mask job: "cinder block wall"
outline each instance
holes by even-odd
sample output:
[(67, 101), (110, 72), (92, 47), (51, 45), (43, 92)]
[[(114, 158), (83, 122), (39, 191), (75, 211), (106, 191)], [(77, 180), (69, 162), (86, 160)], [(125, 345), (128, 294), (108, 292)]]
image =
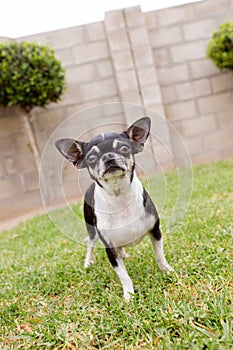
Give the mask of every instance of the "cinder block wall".
[[(33, 122), (37, 143), (42, 154), (45, 144), (56, 127), (73, 114), (91, 106), (108, 102), (116, 102), (120, 101), (138, 104), (151, 109), (165, 116), (177, 129), (183, 138), (190, 153), (193, 165), (232, 157), (233, 153), (233, 74), (229, 72), (220, 72), (206, 57), (206, 45), (212, 34), (219, 24), (233, 18), (233, 0), (208, 0), (167, 9), (145, 13), (138, 7), (119, 10), (106, 13), (104, 21), (17, 39), (51, 45), (66, 70), (67, 90), (60, 102), (49, 106), (46, 110), (38, 109), (34, 111)], [(26, 134), (22, 126), (17, 108), (0, 108), (0, 219), (18, 215), (41, 206), (41, 201), (39, 191), (38, 176)], [(135, 115), (126, 110), (105, 114), (97, 114), (78, 125), (80, 132), (90, 129), (93, 125), (99, 125), (117, 120), (128, 123), (135, 119)], [(63, 168), (67, 198), (74, 196), (76, 185), (76, 174), (68, 165)], [(157, 152), (157, 156), (164, 168), (170, 167), (162, 146), (152, 142), (150, 146), (153, 151)], [(161, 126), (153, 125), (153, 132), (167, 135), (167, 143), (171, 142), (166, 125)], [(51, 182), (54, 176), (51, 163)], [(150, 168), (150, 159), (145, 167)], [(11, 40), (0, 37), (0, 41)], [(52, 193), (56, 201), (56, 190)]]
[(198, 164), (231, 157), (233, 152), (233, 74), (229, 72), (220, 72), (206, 56), (206, 46), (214, 30), (223, 22), (233, 20), (233, 0), (219, 0), (213, 1), (209, 0), (173, 8), (156, 11), (145, 14), (149, 35), (157, 70), (166, 117), (173, 123), (183, 137), (189, 150), (193, 164)]

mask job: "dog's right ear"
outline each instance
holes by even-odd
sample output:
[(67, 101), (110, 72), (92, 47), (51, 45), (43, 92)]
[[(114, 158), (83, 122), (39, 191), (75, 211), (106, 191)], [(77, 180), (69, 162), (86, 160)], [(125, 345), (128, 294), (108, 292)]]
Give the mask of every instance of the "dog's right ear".
[(84, 155), (83, 148), (84, 142), (80, 142), (72, 139), (66, 139), (61, 139), (57, 141), (56, 141), (55, 145), (62, 155), (70, 161), (78, 168), (84, 168), (85, 166), (83, 160), (84, 159)]

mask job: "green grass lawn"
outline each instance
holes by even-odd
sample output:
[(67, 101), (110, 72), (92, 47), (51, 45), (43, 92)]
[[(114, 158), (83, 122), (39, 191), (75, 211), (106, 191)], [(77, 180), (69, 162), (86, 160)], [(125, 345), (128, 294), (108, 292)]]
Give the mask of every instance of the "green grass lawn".
[[(192, 200), (188, 211), (181, 224), (164, 237), (164, 247), (167, 260), (177, 272), (170, 275), (162, 274), (156, 265), (151, 245), (147, 238), (138, 246), (127, 250), (131, 257), (125, 263), (135, 287), (135, 296), (129, 303), (125, 303), (121, 286), (117, 277), (108, 262), (104, 249), (96, 249), (96, 264), (87, 270), (83, 268), (86, 249), (60, 233), (46, 216), (36, 217), (7, 232), (0, 233), (0, 270), (0, 349), (182, 349), (232, 349), (232, 269), (233, 161), (226, 161), (194, 168), (194, 186)], [(170, 173), (167, 177), (172, 200), (174, 175)]]

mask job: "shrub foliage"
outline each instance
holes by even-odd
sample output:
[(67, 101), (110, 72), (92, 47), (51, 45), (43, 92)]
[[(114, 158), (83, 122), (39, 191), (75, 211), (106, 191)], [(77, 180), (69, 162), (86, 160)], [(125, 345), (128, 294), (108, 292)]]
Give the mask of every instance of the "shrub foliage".
[(50, 47), (43, 45), (39, 45), (35, 43), (21, 42), (17, 43), (13, 42), (11, 43), (0, 43), (0, 104), (7, 106), (19, 105), (26, 110), (29, 111), (36, 106), (44, 107), (51, 102), (57, 102), (64, 91), (65, 81), (65, 75), (64, 70), (61, 65), (60, 61), (56, 59), (54, 52)]
[(217, 67), (221, 68), (225, 68), (233, 70), (233, 22), (228, 22), (221, 24), (218, 30), (213, 33), (212, 38), (209, 42), (208, 44), (207, 51), (207, 56), (211, 59), (213, 60)]

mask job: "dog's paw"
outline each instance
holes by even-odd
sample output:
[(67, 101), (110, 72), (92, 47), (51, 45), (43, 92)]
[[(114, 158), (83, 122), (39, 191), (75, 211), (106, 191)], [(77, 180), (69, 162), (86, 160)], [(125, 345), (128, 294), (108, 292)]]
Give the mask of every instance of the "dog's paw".
[(89, 260), (91, 261), (85, 261), (84, 266), (85, 270), (86, 269), (92, 264), (93, 265), (94, 264), (94, 260)]
[(161, 262), (158, 262), (158, 265), (159, 267), (162, 272), (167, 272), (169, 275), (169, 273), (174, 271), (174, 269), (165, 261)]
[(120, 248), (120, 250), (119, 248), (120, 254), (122, 258), (126, 258), (126, 259), (130, 257), (130, 255), (126, 252), (124, 248)]
[(124, 298), (126, 302), (129, 302), (131, 298), (134, 293), (134, 291), (128, 291), (130, 292), (127, 291), (125, 292), (124, 293)]

